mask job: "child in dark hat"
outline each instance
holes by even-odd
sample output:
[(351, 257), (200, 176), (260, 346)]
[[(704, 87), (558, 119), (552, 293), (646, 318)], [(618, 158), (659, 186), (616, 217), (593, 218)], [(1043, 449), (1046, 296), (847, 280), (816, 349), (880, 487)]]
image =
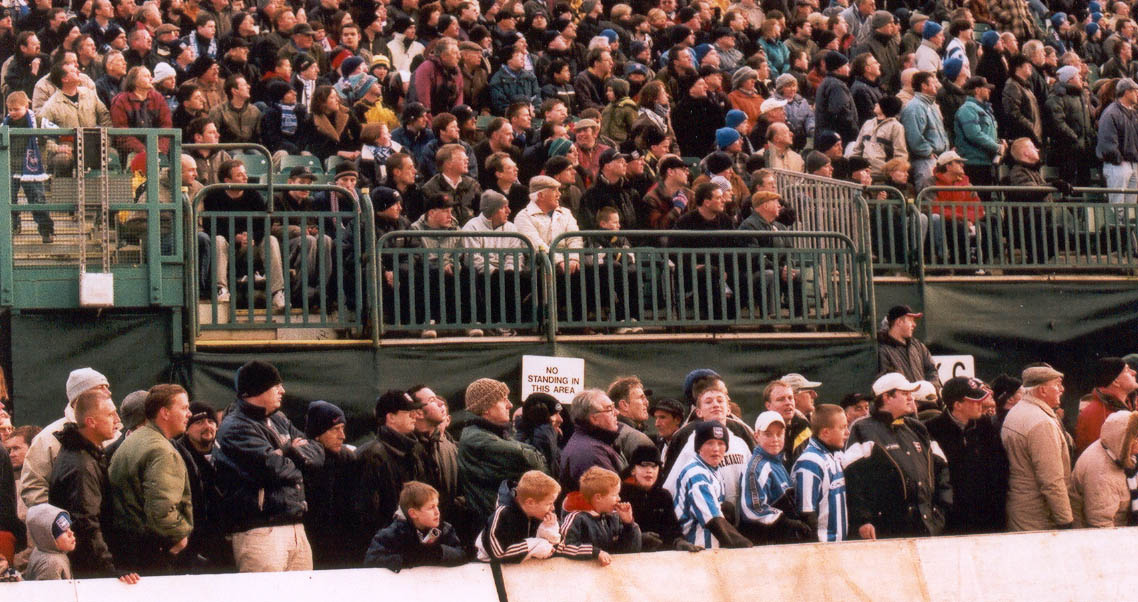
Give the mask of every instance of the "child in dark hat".
[(635, 449), (629, 459), (629, 465), (620, 489), (620, 498), (630, 504), (642, 532), (642, 551), (648, 552), (671, 549), (694, 552), (701, 549), (685, 540), (674, 510), (674, 501), (671, 494), (660, 486), (659, 473), (662, 463), (659, 451), (653, 446), (642, 446)]
[(443, 521), (439, 509), (439, 493), (433, 486), (417, 481), (410, 481), (403, 485), (399, 498), (399, 511), (394, 522), (376, 533), (369, 546), (364, 562), (365, 566), (382, 567), (398, 573), (402, 568), (411, 568), (419, 566), (457, 566), (466, 562), (466, 556), (455, 530), (451, 524)]
[(516, 422), (516, 432), (515, 439), (538, 449), (546, 459), (546, 464), (554, 472), (553, 477), (557, 477), (556, 473), (560, 464), (560, 443), (563, 437), (560, 427), (563, 422), (562, 412), (563, 408), (557, 399), (547, 393), (533, 393), (524, 401), (522, 414)]

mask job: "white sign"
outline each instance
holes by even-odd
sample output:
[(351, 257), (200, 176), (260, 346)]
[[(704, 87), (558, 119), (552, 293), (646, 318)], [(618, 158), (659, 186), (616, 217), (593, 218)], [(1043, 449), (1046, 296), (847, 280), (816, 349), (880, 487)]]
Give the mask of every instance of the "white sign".
[(970, 355), (937, 355), (939, 356), (931, 356), (937, 369), (940, 380), (942, 384), (952, 378), (960, 376), (971, 377), (975, 376), (974, 356)]
[(524, 355), (522, 359), (521, 390), (521, 400), (526, 399), (530, 394), (539, 392), (549, 394), (566, 404), (570, 402), (575, 394), (584, 389), (584, 376), (585, 366), (583, 358), (576, 358)]

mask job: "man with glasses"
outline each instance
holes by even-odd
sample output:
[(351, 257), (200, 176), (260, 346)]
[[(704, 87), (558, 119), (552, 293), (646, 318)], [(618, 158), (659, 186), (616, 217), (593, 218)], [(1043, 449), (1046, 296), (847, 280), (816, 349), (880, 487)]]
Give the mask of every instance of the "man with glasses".
[(620, 426), (615, 405), (608, 395), (598, 389), (587, 389), (577, 394), (572, 400), (569, 413), (575, 427), (574, 432), (562, 451), (560, 471), (563, 490), (569, 492), (578, 490), (580, 475), (595, 465), (619, 474), (628, 464), (615, 445)]

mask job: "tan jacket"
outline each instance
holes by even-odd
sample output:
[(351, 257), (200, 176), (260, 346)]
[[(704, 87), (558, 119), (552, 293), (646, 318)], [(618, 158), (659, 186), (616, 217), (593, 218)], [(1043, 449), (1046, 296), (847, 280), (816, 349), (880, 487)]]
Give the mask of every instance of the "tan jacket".
[(1001, 436), (1010, 464), (1009, 490), (1007, 496), (1008, 530), (1013, 531), (1046, 530), (1069, 524), (1074, 520), (1068, 493), (1071, 475), (1071, 455), (1072, 442), (1053, 410), (1029, 392), (1008, 414), (1002, 427)]
[[(40, 126), (44, 128), (59, 128), (68, 129), (80, 127), (112, 127), (109, 109), (102, 103), (94, 90), (81, 86), (78, 89), (78, 102), (72, 102), (60, 90), (53, 94), (43, 106), (42, 111), (34, 113), (40, 120)], [(46, 148), (49, 155), (57, 154), (59, 146), (55, 138), (47, 137)]]
[[(1130, 494), (1124, 469), (1116, 460), (1128, 450), (1138, 428), (1138, 414), (1123, 411), (1112, 415), (1104, 422), (1100, 438), (1086, 448), (1075, 464), (1070, 491), (1071, 505), (1077, 527), (1102, 527), (1127, 526), (1130, 502)], [(1134, 463), (1134, 458), (1125, 459), (1131, 467)]]

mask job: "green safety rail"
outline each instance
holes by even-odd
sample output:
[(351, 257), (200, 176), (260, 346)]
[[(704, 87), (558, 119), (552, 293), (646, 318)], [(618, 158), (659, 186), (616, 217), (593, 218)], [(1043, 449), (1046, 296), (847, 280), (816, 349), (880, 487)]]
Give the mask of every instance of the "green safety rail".
[[(847, 235), (829, 232), (778, 232), (728, 231), (723, 232), (630, 230), (619, 233), (633, 241), (667, 241), (667, 246), (633, 246), (626, 248), (604, 246), (614, 236), (612, 231), (586, 231), (561, 234), (551, 243), (549, 254), (553, 272), (553, 290), (547, 299), (554, 328), (598, 328), (714, 326), (788, 326), (871, 332), (873, 311), (872, 279), (867, 257)], [(709, 240), (717, 244), (712, 248), (705, 246)], [(785, 242), (775, 247), (777, 238)]]
[[(376, 288), (371, 263), (374, 246), (374, 214), (368, 195), (357, 198), (344, 188), (332, 185), (277, 184), (275, 191), (301, 190), (334, 192), (351, 201), (351, 208), (339, 211), (279, 211), (267, 200), (268, 211), (200, 211), (194, 216), (193, 223), (201, 223), (197, 238), (201, 257), (208, 258), (209, 269), (204, 273), (198, 260), (188, 262), (187, 279), (193, 282), (193, 300), (201, 299), (203, 285), (207, 286), (205, 299), (209, 306), (204, 319), (195, 313), (194, 334), (207, 330), (253, 330), (303, 328), (324, 328), (363, 332), (377, 322)], [(246, 243), (244, 247), (258, 252), (240, 252), (237, 231), (253, 232), (258, 229), (265, 233), (261, 243), (274, 253), (279, 249), (281, 260), (280, 276), (285, 302), (283, 311), (275, 311), (272, 305), (273, 266), (263, 246)], [(215, 190), (267, 190), (268, 184), (226, 184), (207, 185), (197, 193), (193, 204)], [(226, 288), (231, 296), (228, 302), (219, 301), (219, 288), (214, 283)], [(229, 268), (224, 279), (218, 278), (221, 258)], [(372, 341), (378, 343), (377, 332), (372, 328)]]
[[(1133, 190), (1102, 188), (1074, 188), (1072, 198), (1047, 201), (1048, 194), (1059, 197), (1057, 188), (1050, 187), (971, 186), (967, 187), (933, 186), (923, 189), (916, 200), (921, 212), (928, 217), (928, 233), (918, 250), (919, 272), (928, 276), (949, 271), (956, 273), (986, 273), (995, 269), (1004, 273), (1077, 272), (1083, 273), (1130, 272), (1138, 267), (1138, 203), (1105, 203), (1106, 195), (1116, 193), (1135, 194)], [(976, 192), (976, 200), (941, 197), (941, 193), (954, 196)]]
[(515, 232), (413, 231), (385, 232), (377, 242), (376, 281), (382, 291), (379, 297), (380, 335), (430, 331), (465, 331), (473, 329), (512, 330), (538, 334), (546, 322), (543, 290), (549, 274), (548, 256), (536, 251), (528, 238)]
[[(11, 182), (24, 168), (25, 153), (34, 138), (48, 176), (40, 182), (46, 203), (28, 204), (25, 192), (18, 192), (14, 183), (0, 197), (0, 305), (17, 309), (66, 309), (79, 307), (79, 245), (86, 245), (94, 253), (109, 253), (109, 270), (114, 276), (114, 307), (183, 307), (184, 204), (173, 195), (182, 188), (180, 166), (174, 158), (180, 154), (181, 131), (176, 129), (106, 128), (109, 141), (107, 170), (91, 169), (91, 159), (97, 151), (84, 145), (85, 164), (76, 166), (74, 147), (78, 138), (76, 129), (31, 129), (0, 127), (0, 181)], [(13, 235), (14, 220), (41, 212), (55, 221), (56, 241), (39, 244), (37, 235)], [(138, 140), (147, 155), (144, 171), (134, 174), (121, 166), (130, 164), (117, 152), (126, 149), (120, 143), (129, 137)], [(82, 186), (87, 197), (85, 208), (92, 220), (78, 224), (78, 188)], [(101, 195), (108, 197), (108, 220), (105, 224), (93, 208)], [(102, 271), (104, 263), (97, 257), (89, 258), (87, 272)], [(61, 144), (69, 144), (72, 160), (62, 159)], [(16, 203), (20, 195), (25, 203)]]
[(923, 237), (922, 233), (927, 229), (927, 217), (923, 217), (914, 203), (895, 187), (875, 185), (864, 188), (864, 197), (868, 205), (869, 227), (869, 238), (871, 245), (873, 271), (875, 275), (906, 273), (914, 275), (918, 264), (917, 249)]

